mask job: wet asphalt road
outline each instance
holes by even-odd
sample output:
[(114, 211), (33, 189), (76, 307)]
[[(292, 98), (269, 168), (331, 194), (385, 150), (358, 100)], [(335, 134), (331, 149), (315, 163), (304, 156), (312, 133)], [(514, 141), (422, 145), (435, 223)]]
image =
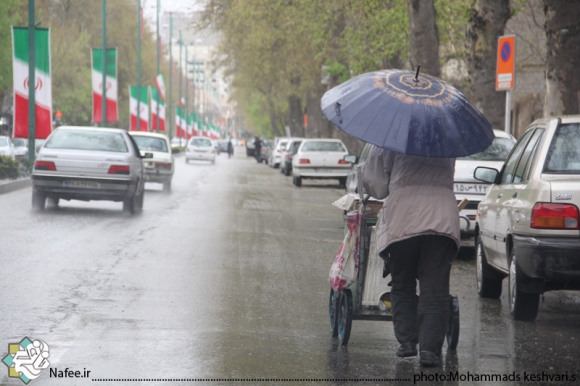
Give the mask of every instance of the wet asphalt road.
[[(328, 270), (343, 238), (342, 213), (330, 204), (344, 193), (334, 182), (305, 182), (301, 189), (292, 186), (291, 179), (246, 157), (240, 147), (234, 160), (221, 155), (215, 165), (200, 163), (185, 164), (183, 158), (177, 158), (172, 194), (162, 193), (160, 185), (148, 184), (143, 214), (133, 217), (121, 211), (121, 203), (66, 201), (39, 214), (30, 209), (30, 188), (0, 195), (0, 348), (19, 341), (25, 336), (44, 340), (50, 347), (51, 369), (91, 370), (90, 378), (51, 378), (47, 370), (32, 385), (163, 384), (252, 384), (256, 382), (185, 382), (177, 379), (276, 378), (268, 384), (288, 384), (281, 379), (305, 379), (290, 384), (352, 384), (347, 378), (412, 379), (417, 376), (432, 377), (453, 372), (466, 376), (499, 375), (519, 376), (520, 384), (530, 384), (528, 374), (567, 375), (580, 381), (580, 295), (572, 292), (547, 293), (536, 322), (512, 322), (507, 307), (507, 279), (500, 301), (479, 299), (475, 290), (474, 263), (468, 250), (453, 264), (452, 291), (460, 297), (461, 317), (460, 342), (456, 352), (443, 352), (444, 362), (441, 368), (425, 370), (418, 365), (418, 358), (398, 359), (394, 354), (398, 346), (390, 322), (354, 321), (349, 347), (340, 347), (327, 330)], [(23, 384), (8, 377), (5, 366), (0, 366), (0, 384)], [(97, 382), (93, 379), (116, 379), (121, 378), (133, 381)], [(153, 382), (134, 381), (138, 379), (167, 379)], [(362, 384), (388, 384), (393, 382), (374, 381)], [(443, 384), (458, 384), (463, 382), (448, 381)]]

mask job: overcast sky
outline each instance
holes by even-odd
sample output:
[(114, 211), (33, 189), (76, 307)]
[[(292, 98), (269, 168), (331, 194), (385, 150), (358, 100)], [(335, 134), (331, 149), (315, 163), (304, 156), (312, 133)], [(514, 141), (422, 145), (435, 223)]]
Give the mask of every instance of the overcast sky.
[[(163, 12), (186, 12), (190, 9), (193, 10), (201, 10), (202, 8), (200, 4), (202, 4), (204, 0), (160, 0), (160, 14), (163, 14)], [(155, 23), (157, 0), (142, 0), (142, 6), (144, 9), (144, 17), (146, 18), (151, 22)]]

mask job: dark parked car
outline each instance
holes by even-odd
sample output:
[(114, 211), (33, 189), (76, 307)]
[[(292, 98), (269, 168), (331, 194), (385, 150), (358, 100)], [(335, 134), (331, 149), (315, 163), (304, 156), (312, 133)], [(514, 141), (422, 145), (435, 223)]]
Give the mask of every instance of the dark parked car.
[(217, 141), (220, 153), (222, 152), (227, 154), (228, 150), (228, 140), (224, 139)]
[(251, 139), (246, 140), (245, 147), (246, 145), (246, 155), (249, 157), (253, 157), (254, 155), (255, 148), (254, 144), (255, 140), (253, 138)]

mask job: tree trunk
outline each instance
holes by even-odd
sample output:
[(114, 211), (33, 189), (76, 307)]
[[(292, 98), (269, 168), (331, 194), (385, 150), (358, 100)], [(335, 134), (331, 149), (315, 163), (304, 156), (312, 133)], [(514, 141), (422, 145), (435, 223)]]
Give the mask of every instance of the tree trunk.
[(268, 100), (269, 111), (271, 126), (275, 136), (281, 136), (278, 126), (276, 118), (276, 113), (274, 104), (270, 97)]
[(497, 50), (498, 38), (503, 35), (506, 23), (513, 14), (509, 0), (475, 0), (467, 28), (467, 35), (469, 43), (468, 64), (471, 77), (471, 87), (474, 103), (489, 121), (496, 130), (504, 127), (505, 107), (505, 92), (496, 92), (495, 83), (497, 59)]
[(546, 18), (545, 29), (547, 41), (546, 90), (544, 109), (544, 116), (550, 116), (567, 115), (580, 113), (579, 97), (580, 87), (580, 78), (577, 73), (580, 66), (580, 7), (578, 2), (574, 0), (544, 0), (544, 10)]
[(290, 128), (290, 132), (291, 136), (296, 137), (304, 137), (303, 121), (303, 117), (302, 104), (301, 99), (295, 96), (290, 96), (288, 99), (289, 106), (288, 111), (288, 123)]
[(439, 60), (439, 41), (434, 4), (434, 0), (409, 0), (409, 6), (410, 42), (410, 61), (414, 70), (420, 63), (422, 72), (438, 77), (440, 76), (441, 70)]

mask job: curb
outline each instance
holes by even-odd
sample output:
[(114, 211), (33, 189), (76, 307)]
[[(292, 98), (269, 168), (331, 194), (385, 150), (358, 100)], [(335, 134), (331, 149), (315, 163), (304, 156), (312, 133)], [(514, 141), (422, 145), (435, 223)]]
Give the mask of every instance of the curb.
[(21, 179), (12, 181), (4, 182), (0, 182), (0, 194), (11, 192), (20, 189), (26, 188), (31, 186), (31, 179), (29, 178), (24, 178), (26, 179)]

